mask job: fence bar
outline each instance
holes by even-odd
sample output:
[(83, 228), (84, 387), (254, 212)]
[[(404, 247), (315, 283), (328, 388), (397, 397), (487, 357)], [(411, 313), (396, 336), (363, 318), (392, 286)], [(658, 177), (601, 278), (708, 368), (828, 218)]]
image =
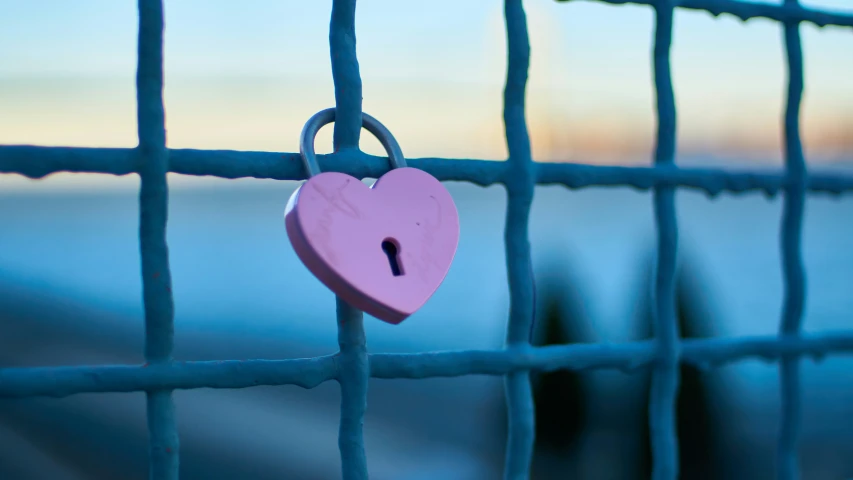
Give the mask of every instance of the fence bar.
[[(786, 167), (790, 180), (785, 191), (780, 236), (781, 256), (784, 281), (784, 300), (779, 332), (781, 337), (798, 336), (801, 328), (805, 298), (806, 281), (801, 252), (801, 240), (805, 201), (806, 164), (801, 142), (799, 120), (801, 102), (804, 88), (804, 80), (802, 48), (798, 22), (790, 21), (784, 24), (784, 33), (788, 78), (786, 110), (784, 117), (784, 147)], [(781, 424), (777, 457), (777, 475), (780, 480), (794, 480), (799, 478), (798, 446), (801, 411), (801, 402), (799, 358), (785, 355), (780, 363)], [(785, 6), (798, 6), (798, 0), (785, 0)]]
[[(452, 377), (475, 374), (505, 375), (509, 430), (504, 478), (518, 480), (529, 477), (535, 438), (535, 417), (530, 380), (531, 370), (653, 369), (649, 409), (654, 480), (675, 480), (679, 473), (676, 414), (680, 362), (708, 368), (747, 358), (779, 360), (782, 413), (777, 452), (777, 476), (782, 480), (799, 479), (798, 445), (801, 416), (800, 358), (807, 355), (853, 354), (853, 331), (804, 336), (801, 332), (806, 290), (801, 244), (806, 192), (853, 193), (853, 175), (808, 175), (801, 139), (799, 119), (804, 83), (800, 22), (853, 28), (853, 15), (806, 8), (796, 0), (775, 4), (736, 0), (597, 0), (605, 3), (648, 5), (655, 10), (653, 61), (658, 123), (654, 167), (622, 167), (533, 163), (525, 113), (525, 96), (531, 50), (523, 0), (505, 0), (508, 61), (503, 113), (509, 157), (506, 162), (432, 158), (413, 159), (408, 162), (442, 180), (467, 181), (481, 186), (504, 184), (508, 195), (505, 236), (510, 305), (505, 349), (368, 355), (362, 313), (336, 297), (339, 352), (335, 355), (305, 359), (198, 362), (173, 362), (174, 309), (166, 234), (168, 210), (167, 173), (233, 178), (304, 179), (306, 175), (298, 154), (286, 153), (167, 149), (163, 97), (163, 0), (138, 0), (137, 124), (139, 145), (134, 149), (0, 146), (0, 172), (39, 178), (62, 171), (140, 175), (140, 247), (145, 319), (145, 365), (0, 368), (0, 398), (61, 397), (81, 393), (146, 391), (151, 480), (177, 480), (179, 472), (179, 446), (173, 398), (173, 389), (228, 388), (291, 384), (311, 388), (334, 378), (341, 385), (340, 452), (344, 480), (368, 480), (363, 431), (369, 378), (410, 378)], [(596, 186), (625, 186), (652, 191), (658, 242), (654, 297), (654, 340), (617, 345), (598, 344), (533, 347), (529, 342), (535, 316), (535, 291), (528, 229), (535, 184), (558, 184), (574, 189)], [(784, 124), (785, 172), (737, 172), (720, 169), (678, 168), (675, 161), (677, 117), (670, 62), (674, 8), (706, 11), (713, 15), (730, 14), (741, 19), (764, 18), (782, 23), (787, 57), (788, 88)], [(675, 196), (677, 188), (693, 188), (712, 195), (758, 191), (784, 196), (780, 241), (785, 293), (777, 336), (680, 340), (674, 305), (678, 238)], [(334, 0), (328, 33), (335, 90), (334, 154), (320, 156), (322, 169), (345, 172), (360, 178), (380, 176), (390, 168), (387, 158), (364, 154), (358, 149), (362, 115), (362, 83), (356, 51), (355, 18), (356, 0)]]
[[(167, 364), (13, 368), (0, 368), (0, 398), (63, 397), (80, 393), (127, 392), (158, 389), (192, 389), (201, 388), (234, 389), (258, 386), (296, 385), (305, 388), (313, 388), (326, 381), (339, 377), (339, 355), (299, 359), (172, 362)], [(650, 366), (656, 360), (657, 344), (653, 340), (614, 345), (608, 344), (574, 344), (539, 347), (512, 347), (496, 350), (445, 351), (405, 354), (370, 354), (370, 377), (388, 379), (413, 379), (475, 375), (502, 375), (521, 370), (607, 370), (636, 371)], [(823, 358), (828, 355), (853, 355), (853, 332), (827, 332), (827, 333), (781, 338), (777, 335), (731, 338), (687, 339), (683, 341), (681, 361), (705, 369), (749, 359), (757, 359), (769, 362), (788, 356)]]
[(369, 375), (369, 361), (363, 324), (363, 313), (349, 305), (340, 298), (336, 298), (338, 322), (340, 351), (338, 359), (338, 379), (341, 389), (341, 419), (339, 429), (339, 447), (341, 455), (344, 480), (367, 480), (368, 474), (363, 436), (363, 424), (366, 407)]
[[(742, 0), (676, 0), (676, 6), (685, 9), (704, 11), (716, 16), (723, 14), (730, 14), (744, 21), (755, 18), (763, 18), (785, 23), (798, 21), (812, 23), (820, 27), (829, 25), (844, 27), (853, 27), (853, 15), (839, 12), (835, 13), (807, 8), (795, 3), (787, 3), (783, 5)], [(655, 5), (658, 0), (594, 0), (599, 2), (617, 5), (631, 4), (638, 5)], [(570, 0), (558, 0), (566, 2)]]
[[(343, 480), (368, 480), (368, 473), (363, 434), (363, 424), (366, 407), (369, 375), (369, 365), (363, 321), (363, 313), (340, 299), (336, 297), (340, 369), (338, 379), (341, 389), (341, 419), (339, 429), (339, 447), (341, 455)], [(357, 0), (333, 0), (329, 34), (332, 72), (335, 87), (336, 113), (333, 141), (336, 152), (358, 149), (362, 120), (362, 87), (356, 50), (355, 16)]]
[[(656, 480), (675, 480), (678, 476), (678, 450), (675, 413), (679, 379), (678, 361), (679, 351), (679, 336), (675, 313), (675, 279), (677, 252), (677, 225), (674, 200), (675, 188), (666, 186), (654, 188), (654, 210), (658, 235), (658, 243), (655, 288), (654, 321), (655, 338), (658, 346), (658, 358), (653, 372), (650, 396), (649, 417), (653, 464), (652, 477)], [(674, 12), (671, 0), (660, 0), (655, 7), (656, 21), (653, 52), (654, 78), (657, 106), (657, 140), (655, 154), (655, 164), (661, 166), (674, 165), (676, 142), (676, 109), (671, 75), (670, 56)]]
[[(773, 171), (751, 171), (702, 168), (681, 168), (674, 166), (610, 166), (569, 163), (534, 163), (538, 185), (562, 185), (572, 189), (595, 187), (628, 187), (645, 190), (660, 186), (682, 187), (717, 195), (723, 192), (735, 194), (761, 192), (771, 196), (782, 190), (789, 180), (786, 174)], [(135, 171), (135, 153), (132, 149), (24, 146), (0, 146), (0, 173), (16, 173), (32, 178), (40, 178), (58, 172), (72, 172), (126, 175)], [(298, 154), (223, 150), (170, 149), (169, 154), (170, 171), (184, 175), (211, 176), (230, 179), (245, 178), (288, 180), (304, 180), (306, 175)], [(469, 182), (481, 186), (488, 186), (502, 183), (508, 168), (508, 162), (472, 159), (418, 158), (406, 160), (410, 166), (427, 171), (440, 180)], [(317, 156), (322, 170), (343, 172), (359, 178), (377, 178), (389, 170), (389, 159), (354, 151)], [(806, 179), (809, 192), (835, 194), (853, 192), (853, 176), (844, 173), (822, 174), (812, 172)]]
[[(145, 319), (145, 359), (150, 364), (170, 363), (172, 358), (174, 311), (166, 234), (168, 207), (168, 187), (166, 177), (168, 169), (163, 98), (163, 6), (161, 0), (138, 0), (139, 22), (137, 88), (137, 117), (139, 142), (140, 206), (140, 243)], [(150, 478), (158, 480), (177, 480), (179, 468), (179, 443), (171, 389), (147, 391), (147, 413), (149, 434)]]
[[(505, 8), (508, 60), (503, 112), (509, 157), (504, 181), (508, 196), (505, 231), (506, 257), (510, 297), (510, 308), (506, 340), (508, 346), (529, 346), (535, 304), (530, 245), (528, 237), (529, 216), (535, 183), (535, 166), (532, 162), (530, 142), (525, 116), (525, 98), (529, 64), (530, 49), (526, 17), (521, 0), (505, 0)], [(526, 479), (529, 474), (535, 437), (534, 410), (529, 371), (519, 371), (508, 374), (506, 380), (506, 391), (508, 422), (508, 434), (504, 478), (513, 480)]]
[(137, 391), (208, 388), (223, 389), (236, 389), (264, 385), (295, 385), (305, 388), (313, 388), (322, 383), (338, 377), (337, 359), (332, 355), (313, 358), (278, 360), (242, 360), (175, 362), (143, 365), (114, 365), (24, 368), (0, 368), (0, 398), (19, 398), (35, 396), (63, 397), (79, 393), (131, 392)]

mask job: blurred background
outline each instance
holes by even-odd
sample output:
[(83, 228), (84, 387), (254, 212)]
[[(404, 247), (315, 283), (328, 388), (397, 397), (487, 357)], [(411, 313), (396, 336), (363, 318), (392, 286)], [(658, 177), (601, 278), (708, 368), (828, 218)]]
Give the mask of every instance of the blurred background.
[[(0, 175), (0, 366), (37, 366), (142, 362), (143, 335), (136, 178), (60, 173), (36, 182), (16, 175)], [(333, 296), (301, 265), (287, 240), (281, 214), (296, 182), (171, 177), (169, 237), (176, 309), (176, 359), (294, 358), (337, 351)], [(295, 152), (303, 121), (335, 103), (328, 54), (330, 1), (166, 1), (165, 72), (169, 147)], [(507, 156), (500, 108), (506, 62), (502, 2), (404, 2), (360, 1), (356, 21), (365, 110), (389, 126), (407, 155), (502, 160)], [(105, 0), (0, 0), (0, 143), (130, 148), (136, 145), (135, 107), (136, 3)], [(653, 14), (649, 7), (527, 0), (532, 50), (527, 114), (535, 160), (641, 166), (650, 162), (655, 122), (650, 60)], [(651, 337), (649, 297), (655, 237), (650, 194), (622, 188), (570, 191), (561, 187), (538, 187), (532, 211), (531, 231), (538, 296), (535, 343), (626, 342)], [(786, 73), (779, 25), (678, 10), (674, 27), (673, 76), (679, 111), (678, 163), (755, 170), (782, 167), (781, 128)], [(183, 479), (338, 479), (338, 387), (331, 382), (312, 390), (289, 387), (175, 392)], [(782, 285), (778, 240), (781, 200), (757, 194), (717, 197), (682, 190), (677, 196), (681, 241), (678, 293), (679, 320), (683, 337), (730, 337), (775, 334), (781, 313)], [(506, 430), (501, 379), (475, 376), (455, 379), (371, 380), (365, 435), (372, 479), (500, 479)], [(143, 393), (0, 401), (0, 479), (146, 479), (147, 439)], [(534, 374), (538, 437), (531, 479), (644, 479), (650, 472), (647, 420), (648, 374), (613, 372)], [(398, 327), (367, 319), (368, 348), (377, 353), (502, 347), (508, 299), (502, 237), (506, 199), (504, 189), (449, 182), (463, 225), (458, 254), (445, 283), (423, 309)], [(708, 372), (683, 368), (678, 410), (682, 479), (773, 479), (780, 404), (777, 367), (748, 360)], [(807, 88), (802, 116), (805, 149), (811, 170), (853, 173), (853, 37), (848, 29), (802, 25)], [(802, 247), (809, 285), (803, 330), (817, 332), (850, 328), (853, 263), (853, 199), (812, 195), (807, 201)], [(803, 361), (802, 478), (834, 480), (853, 477), (853, 361), (838, 357)], [(849, 0), (802, 1), (807, 6), (853, 13)], [(317, 151), (331, 152), (331, 127), (318, 135)], [(362, 150), (381, 155), (381, 145), (365, 133)]]

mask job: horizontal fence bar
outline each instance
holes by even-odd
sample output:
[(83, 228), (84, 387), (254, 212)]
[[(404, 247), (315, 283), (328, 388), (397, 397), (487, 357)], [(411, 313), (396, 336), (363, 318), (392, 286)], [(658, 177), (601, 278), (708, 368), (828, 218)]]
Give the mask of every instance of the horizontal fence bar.
[(333, 355), (313, 358), (278, 360), (244, 360), (176, 362), (169, 364), (117, 365), (68, 367), (0, 368), (0, 398), (40, 396), (62, 397), (78, 393), (130, 392), (169, 389), (192, 389), (201, 388), (234, 389), (263, 385), (296, 385), (309, 389), (337, 377), (337, 361)]
[[(762, 192), (772, 197), (788, 185), (788, 178), (783, 171), (753, 172), (734, 170), (703, 168), (583, 165), (571, 163), (535, 163), (538, 185), (561, 185), (573, 189), (593, 187), (631, 187), (641, 190), (664, 186), (680, 187), (702, 191), (714, 196), (723, 192), (735, 193)], [(57, 172), (69, 172), (126, 175), (137, 171), (135, 149), (22, 146), (0, 146), (0, 173), (20, 174), (32, 178), (41, 178)], [(169, 151), (170, 172), (196, 176), (210, 176), (229, 179), (246, 178), (288, 180), (304, 180), (306, 176), (298, 154), (288, 153), (212, 150), (175, 149)], [(433, 158), (407, 159), (409, 165), (426, 171), (442, 181), (463, 181), (482, 186), (502, 184), (507, 174), (507, 163), (501, 161)], [(347, 151), (318, 157), (322, 170), (343, 172), (359, 178), (377, 178), (389, 170), (388, 158)], [(853, 175), (841, 173), (811, 173), (807, 180), (807, 190), (817, 193), (841, 194), (853, 191)]]
[[(798, 5), (787, 4), (787, 5), (759, 3), (737, 0), (673, 0), (674, 5), (684, 9), (704, 11), (716, 16), (723, 14), (730, 14), (744, 21), (756, 18), (762, 18), (782, 22), (807, 22), (822, 27), (827, 25), (845, 27), (853, 27), (853, 15), (844, 13), (809, 8)], [(652, 6), (660, 0), (593, 0), (598, 2), (616, 5), (623, 5), (627, 4)], [(559, 0), (565, 2), (579, 0)]]
[[(276, 360), (245, 360), (180, 362), (155, 365), (117, 365), (64, 367), (0, 368), (0, 398), (17, 398), (39, 396), (62, 397), (79, 393), (127, 392), (164, 389), (191, 389), (202, 388), (233, 389), (257, 386), (295, 385), (310, 389), (339, 376), (337, 354), (315, 358)], [(647, 367), (655, 360), (655, 345), (651, 340), (620, 344), (579, 344), (539, 347), (513, 347), (503, 350), (450, 351), (404, 354), (370, 354), (370, 377), (388, 379), (416, 379), (473, 375), (498, 375), (527, 370), (551, 371), (565, 369), (573, 370), (606, 369), (633, 371)], [(702, 368), (710, 368), (750, 358), (772, 361), (785, 356), (806, 356), (819, 359), (831, 354), (853, 354), (853, 331), (778, 338), (774, 335), (736, 338), (686, 339), (682, 341), (681, 361)]]

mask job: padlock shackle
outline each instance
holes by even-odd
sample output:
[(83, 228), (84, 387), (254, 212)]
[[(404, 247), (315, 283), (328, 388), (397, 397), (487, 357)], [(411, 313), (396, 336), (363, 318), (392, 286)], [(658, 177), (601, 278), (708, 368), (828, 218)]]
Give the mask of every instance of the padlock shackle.
[[(334, 122), (336, 114), (336, 108), (330, 108), (321, 111), (312, 116), (305, 124), (301, 133), (300, 142), (300, 156), (310, 178), (321, 173), (314, 149), (315, 138), (320, 129), (327, 124)], [(392, 168), (400, 168), (408, 166), (399, 145), (388, 129), (372, 116), (362, 112), (362, 126), (376, 137), (384, 147), (390, 161)]]

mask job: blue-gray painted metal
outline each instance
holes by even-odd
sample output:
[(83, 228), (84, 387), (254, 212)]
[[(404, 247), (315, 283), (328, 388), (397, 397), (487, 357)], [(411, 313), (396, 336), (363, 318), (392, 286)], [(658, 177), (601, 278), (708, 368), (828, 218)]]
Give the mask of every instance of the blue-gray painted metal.
[[(337, 297), (337, 315), (340, 374), (338, 378), (341, 390), (341, 414), (339, 430), (339, 445), (344, 480), (367, 480), (368, 474), (363, 434), (363, 420), (367, 404), (367, 395), (369, 375), (369, 363), (363, 321), (363, 314)], [(358, 149), (363, 116), (362, 107), (362, 87), (356, 50), (355, 13), (357, 0), (334, 0), (332, 7), (329, 38), (333, 79), (335, 87), (336, 117), (333, 139), (333, 147), (336, 152)]]
[[(657, 480), (675, 480), (678, 476), (678, 451), (675, 410), (679, 381), (678, 365), (679, 347), (679, 336), (675, 313), (675, 279), (678, 233), (674, 201), (675, 189), (671, 186), (659, 186), (654, 189), (653, 202), (658, 239), (654, 297), (654, 328), (658, 349), (651, 385), (649, 407), (650, 437), (653, 460), (652, 477)], [(657, 132), (654, 165), (669, 167), (675, 163), (677, 117), (671, 71), (670, 53), (672, 40), (674, 10), (672, 0), (662, 0), (654, 6), (656, 20), (652, 58), (657, 112)]]
[[(162, 0), (138, 0), (139, 16), (137, 84), (137, 117), (139, 144), (138, 151), (140, 182), (140, 243), (145, 321), (145, 359), (150, 364), (168, 363), (172, 360), (174, 311), (166, 236), (166, 227), (168, 211), (168, 153), (166, 149), (165, 116), (163, 100), (163, 34), (164, 26)], [(171, 389), (147, 390), (147, 419), (149, 431), (150, 478), (160, 480), (177, 480), (179, 468), (179, 443)]]
[[(320, 128), (329, 123), (334, 122), (336, 114), (336, 108), (330, 108), (321, 111), (312, 116), (304, 126), (300, 138), (300, 153), (307, 175), (314, 176), (321, 172), (316, 156), (314, 146), (315, 138)], [(366, 113), (362, 113), (362, 126), (370, 132), (378, 139), (385, 149), (391, 164), (391, 168), (401, 168), (407, 165), (400, 146), (389, 130), (380, 122)]]
[[(427, 158), (408, 161), (443, 181), (465, 181), (481, 185), (505, 184), (508, 198), (505, 237), (511, 302), (505, 350), (435, 352), (414, 354), (368, 354), (361, 312), (337, 300), (339, 354), (308, 359), (199, 362), (172, 362), (173, 306), (165, 231), (168, 202), (166, 172), (227, 178), (305, 179), (309, 171), (341, 171), (360, 178), (380, 176), (394, 166), (386, 158), (366, 155), (357, 148), (363, 119), (360, 78), (355, 39), (355, 0), (334, 0), (329, 33), (335, 100), (334, 154), (318, 156), (306, 170), (299, 154), (165, 149), (162, 58), (163, 12), (161, 0), (139, 0), (139, 49), (137, 81), (139, 145), (135, 150), (25, 146), (0, 146), (0, 171), (39, 178), (61, 171), (140, 175), (140, 241), (146, 328), (145, 365), (128, 365), (0, 369), (0, 397), (64, 396), (89, 392), (147, 392), (151, 451), (151, 479), (175, 479), (178, 474), (178, 442), (171, 393), (173, 389), (244, 388), (260, 385), (298, 385), (308, 389), (333, 379), (341, 384), (341, 419), (339, 441), (344, 479), (368, 479), (362, 430), (369, 377), (414, 379), (482, 374), (506, 376), (510, 432), (508, 439), (505, 478), (527, 478), (532, 454), (534, 417), (528, 375), (531, 370), (652, 369), (654, 377), (649, 404), (655, 479), (678, 478), (674, 404), (678, 388), (679, 361), (706, 368), (751, 358), (780, 362), (783, 413), (778, 452), (778, 476), (784, 480), (798, 478), (797, 444), (800, 415), (799, 359), (853, 353), (853, 331), (806, 335), (800, 333), (806, 291), (800, 244), (806, 192), (838, 194), (853, 192), (853, 175), (808, 174), (799, 132), (799, 113), (804, 84), (799, 22), (853, 27), (853, 15), (809, 9), (792, 0), (779, 5), (723, 0), (598, 0), (606, 3), (652, 5), (656, 16), (653, 57), (658, 123), (655, 163), (653, 167), (616, 167), (570, 164), (540, 164), (532, 161), (524, 104), (530, 48), (522, 0), (505, 0), (509, 64), (503, 102), (509, 161)], [(655, 288), (655, 340), (617, 345), (573, 345), (533, 347), (529, 344), (535, 293), (530, 267), (528, 220), (535, 184), (560, 184), (572, 189), (600, 186), (623, 186), (652, 191), (659, 244)], [(788, 64), (788, 96), (785, 119), (785, 172), (734, 172), (718, 169), (679, 168), (675, 165), (676, 112), (669, 57), (672, 40), (673, 9), (677, 7), (743, 18), (768, 18), (783, 24)], [(697, 189), (711, 195), (760, 191), (770, 196), (783, 191), (784, 205), (780, 237), (786, 296), (778, 336), (679, 341), (674, 312), (674, 278), (678, 235), (673, 197), (677, 188)]]
[[(801, 250), (802, 225), (804, 216), (806, 181), (806, 164), (801, 141), (799, 117), (804, 84), (802, 47), (798, 23), (790, 21), (783, 24), (783, 32), (787, 61), (788, 78), (787, 99), (784, 121), (784, 142), (785, 162), (789, 181), (785, 191), (780, 236), (781, 255), (784, 284), (784, 301), (779, 330), (780, 336), (797, 336), (801, 329), (805, 298), (806, 282)], [(794, 480), (799, 478), (798, 454), (799, 428), (801, 413), (801, 399), (798, 357), (784, 356), (780, 363), (780, 381), (782, 413), (777, 460), (777, 475), (782, 480)], [(798, 0), (784, 0), (787, 7), (798, 7)]]
[[(234, 389), (258, 386), (294, 385), (309, 389), (344, 375), (339, 355), (311, 358), (276, 360), (244, 360), (175, 362), (167, 364), (20, 368), (0, 368), (0, 398), (63, 397), (80, 393), (111, 392), (127, 392), (147, 390), (212, 388), (219, 389)], [(476, 375), (501, 375), (524, 370), (552, 371), (557, 370), (615, 370), (632, 372), (650, 367), (655, 360), (657, 343), (650, 341), (616, 344), (580, 344), (540, 347), (521, 346), (498, 350), (474, 350), (397, 354), (369, 354), (370, 377), (387, 379), (414, 379)], [(853, 332), (832, 332), (820, 334), (780, 338), (774, 335), (736, 338), (688, 339), (682, 342), (681, 361), (705, 369), (745, 360), (775, 361), (787, 356), (822, 358), (828, 355), (853, 355)]]
[[(530, 59), (530, 48), (526, 17), (521, 0), (506, 0), (504, 13), (506, 25), (508, 58), (503, 111), (506, 139), (509, 155), (505, 182), (508, 198), (505, 229), (506, 259), (509, 286), (510, 306), (506, 338), (507, 347), (529, 346), (534, 311), (534, 289), (528, 228), (535, 183), (535, 171), (532, 163), (530, 142), (525, 115), (525, 99)], [(508, 480), (518, 480), (528, 478), (535, 436), (534, 425), (534, 409), (529, 371), (519, 371), (508, 374), (505, 381), (508, 422), (508, 433), (504, 477)]]
[[(571, 189), (598, 187), (629, 187), (644, 191), (660, 186), (671, 186), (701, 191), (713, 197), (723, 193), (737, 194), (760, 192), (772, 197), (784, 189), (790, 180), (786, 174), (774, 171), (730, 171), (725, 169), (664, 167), (655, 166), (645, 167), (607, 166), (563, 163), (532, 163), (539, 185), (561, 185)], [(0, 173), (15, 173), (35, 179), (59, 172), (94, 173), (125, 175), (137, 172), (134, 149), (113, 148), (48, 147), (20, 145), (0, 145)], [(217, 150), (169, 149), (170, 172), (196, 176), (210, 176), (229, 179), (248, 178), (286, 180), (304, 180), (306, 176), (304, 165), (298, 153), (284, 153)], [(407, 158), (407, 165), (426, 171), (441, 181), (460, 181), (482, 186), (503, 184), (512, 173), (508, 162), (470, 159), (425, 158)], [(389, 158), (369, 155), (359, 151), (348, 151), (318, 156), (321, 170), (343, 172), (358, 178), (377, 178), (389, 170)], [(828, 174), (810, 173), (806, 181), (809, 192), (837, 195), (853, 192), (853, 176), (842, 173)]]
[[(755, 18), (763, 18), (780, 22), (808, 22), (820, 27), (831, 25), (834, 26), (853, 27), (853, 15), (842, 13), (832, 13), (804, 7), (797, 3), (787, 2), (783, 5), (742, 0), (671, 0), (670, 4), (679, 8), (703, 11), (716, 16), (727, 14), (734, 16), (744, 21)], [(654, 6), (660, 4), (662, 0), (592, 0), (598, 2), (619, 5), (628, 4)], [(561, 1), (580, 1), (578, 0), (557, 0)]]

